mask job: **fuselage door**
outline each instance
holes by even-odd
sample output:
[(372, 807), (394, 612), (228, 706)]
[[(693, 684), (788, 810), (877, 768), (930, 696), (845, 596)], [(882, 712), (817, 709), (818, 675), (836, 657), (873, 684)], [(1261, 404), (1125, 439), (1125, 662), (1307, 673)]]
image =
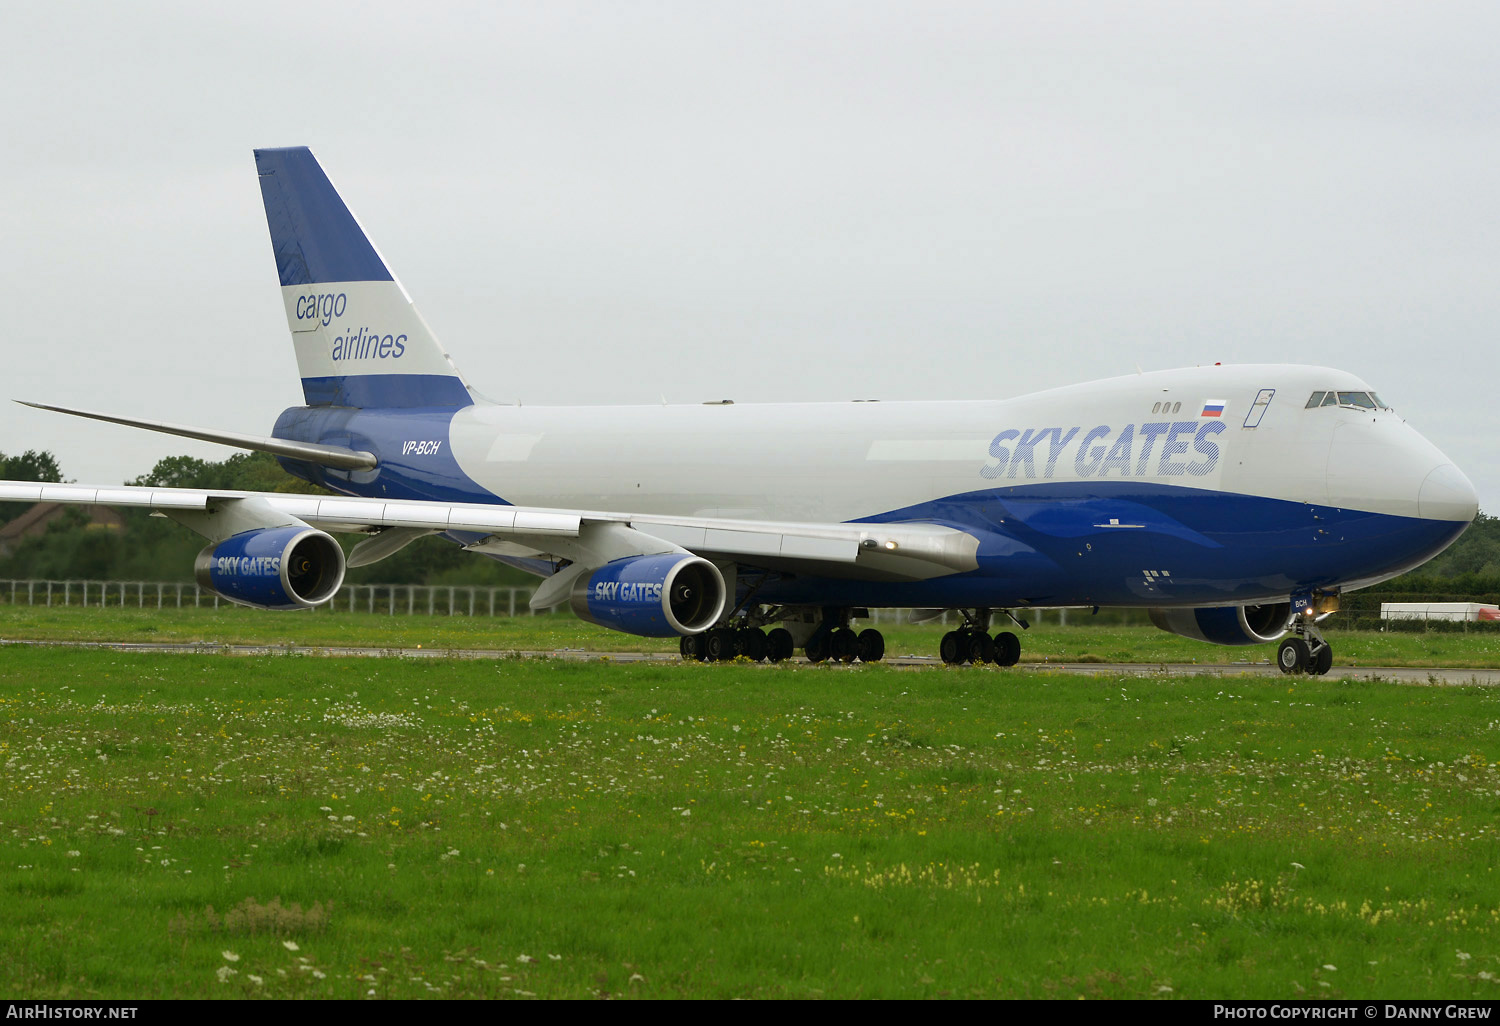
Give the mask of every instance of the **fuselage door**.
[(1246, 430), (1258, 427), (1275, 393), (1275, 388), (1267, 388), (1259, 391), (1255, 400), (1247, 414), (1243, 426)]

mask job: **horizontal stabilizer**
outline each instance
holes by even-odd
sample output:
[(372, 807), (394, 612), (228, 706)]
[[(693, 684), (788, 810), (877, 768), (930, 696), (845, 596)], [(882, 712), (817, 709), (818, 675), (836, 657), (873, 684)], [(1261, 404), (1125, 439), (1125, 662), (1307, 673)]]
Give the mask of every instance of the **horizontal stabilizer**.
[(369, 470), (377, 467), (377, 460), (373, 453), (336, 446), (317, 444), (277, 438), (203, 429), (150, 420), (129, 418), (114, 415), (17, 400), (23, 405), (41, 409), (256, 451), (260, 451), (328, 467), (351, 470)]

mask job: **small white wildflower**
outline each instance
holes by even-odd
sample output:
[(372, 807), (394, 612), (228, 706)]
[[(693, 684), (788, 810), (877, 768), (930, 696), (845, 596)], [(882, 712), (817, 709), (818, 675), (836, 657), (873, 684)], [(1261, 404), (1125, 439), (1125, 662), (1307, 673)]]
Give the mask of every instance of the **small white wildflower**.
[(246, 977), (256, 986), (260, 986), (263, 985), (264, 981), (262, 977), (257, 975), (251, 974)]
[(1157, 988), (1157, 993), (1172, 993), (1173, 989), (1171, 986), (1163, 985)]
[(285, 940), (282, 942), (285, 949), (291, 952), (295, 952), (301, 949), (295, 941), (289, 940)]
[(690, 809), (684, 809), (680, 815), (684, 817), (688, 817), (692, 814)]
[(1306, 868), (1301, 864), (1295, 861), (1290, 863), (1291, 866), (1295, 868), (1300, 870)]
[(645, 978), (639, 973), (633, 973), (629, 978), (628, 983), (644, 982)]
[(326, 978), (326, 974), (319, 970), (312, 970), (312, 974), (315, 978), (320, 979)]
[(65, 854), (69, 857), (80, 857), (82, 853), (78, 850), (70, 850)]
[(236, 970), (228, 966), (220, 966), (216, 971), (216, 976), (221, 983), (227, 982), (230, 977), (237, 974)]
[(562, 957), (560, 954), (555, 954), (549, 953), (548, 958), (553, 961), (561, 961)]
[(1330, 971), (1337, 971), (1337, 967), (1333, 965), (1329, 964), (1325, 964), (1321, 967), (1325, 970)]
[(1469, 953), (1461, 951), (1456, 951), (1457, 958), (1461, 961), (1467, 961), (1472, 957)]
[(222, 957), (229, 962), (235, 962), (239, 961), (240, 957), (238, 954), (228, 950), (224, 950), (222, 953)]
[(523, 953), (517, 957), (517, 961), (526, 964), (535, 961), (535, 959), (528, 955)]

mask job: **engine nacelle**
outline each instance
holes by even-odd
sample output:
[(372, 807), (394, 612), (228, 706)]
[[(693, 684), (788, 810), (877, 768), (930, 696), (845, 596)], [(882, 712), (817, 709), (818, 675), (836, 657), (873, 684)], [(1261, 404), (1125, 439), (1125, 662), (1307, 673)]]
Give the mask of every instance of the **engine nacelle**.
[(333, 597), (343, 582), (346, 561), (340, 546), (329, 534), (302, 525), (246, 531), (202, 550), (195, 561), (195, 577), (200, 585), (234, 602), (266, 609), (312, 608)]
[(1249, 606), (1178, 608), (1153, 608), (1148, 610), (1152, 622), (1159, 629), (1182, 636), (1219, 645), (1252, 645), (1276, 641), (1286, 633), (1292, 617), (1290, 602)]
[(627, 557), (609, 563), (574, 583), (569, 604), (579, 618), (612, 629), (644, 637), (667, 637), (696, 634), (714, 625), (722, 614), (726, 600), (726, 586), (718, 568), (703, 558), (682, 553)]

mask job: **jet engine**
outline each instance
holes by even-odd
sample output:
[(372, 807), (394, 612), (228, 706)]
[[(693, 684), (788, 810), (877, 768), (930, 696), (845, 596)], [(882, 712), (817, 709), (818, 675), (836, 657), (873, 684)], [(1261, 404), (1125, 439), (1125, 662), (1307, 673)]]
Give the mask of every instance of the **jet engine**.
[(570, 594), (570, 607), (579, 618), (615, 630), (646, 637), (668, 637), (700, 633), (717, 623), (726, 602), (726, 585), (718, 569), (706, 559), (680, 552), (617, 559), (578, 579)]
[(1148, 610), (1152, 622), (1159, 629), (1196, 640), (1222, 645), (1253, 645), (1275, 641), (1286, 633), (1291, 619), (1290, 602), (1271, 604), (1219, 607), (1175, 608), (1152, 608)]
[(243, 532), (203, 549), (195, 560), (195, 577), (200, 585), (236, 603), (262, 608), (283, 610), (314, 607), (332, 598), (342, 584), (346, 562), (340, 545), (328, 534), (306, 526), (287, 526)]

